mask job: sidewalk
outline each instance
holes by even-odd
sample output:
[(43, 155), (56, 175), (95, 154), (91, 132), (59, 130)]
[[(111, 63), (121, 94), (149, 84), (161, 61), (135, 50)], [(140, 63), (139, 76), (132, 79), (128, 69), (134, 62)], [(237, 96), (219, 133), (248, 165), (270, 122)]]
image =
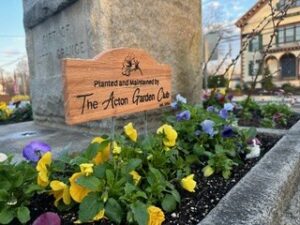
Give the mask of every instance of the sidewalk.
[(8, 125), (0, 125), (0, 146), (1, 144), (0, 152), (7, 154), (14, 154), (14, 161), (19, 161), (23, 159), (22, 154), (22, 149), (29, 143), (34, 140), (43, 141), (47, 143), (52, 147), (52, 151), (54, 156), (58, 156), (64, 151), (74, 152), (78, 152), (86, 148), (91, 140), (92, 136), (82, 132), (77, 132), (66, 130), (50, 128), (38, 125), (33, 122), (25, 122), (21, 123), (17, 123)]

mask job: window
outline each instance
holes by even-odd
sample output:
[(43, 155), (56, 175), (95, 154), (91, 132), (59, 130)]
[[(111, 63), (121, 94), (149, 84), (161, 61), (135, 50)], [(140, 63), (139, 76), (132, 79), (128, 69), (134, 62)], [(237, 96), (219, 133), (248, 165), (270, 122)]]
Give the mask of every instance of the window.
[(300, 5), (300, 0), (279, 0), (281, 1), (277, 4), (277, 8), (280, 9), (284, 9), (286, 5), (290, 5), (292, 7), (299, 7)]
[(296, 37), (296, 40), (300, 40), (300, 25), (297, 25), (296, 28), (296, 35), (295, 33)]
[(300, 41), (300, 24), (298, 25), (289, 26), (283, 27), (278, 29), (277, 36), (277, 43), (281, 44), (282, 43), (289, 43), (291, 42)]
[[(262, 65), (259, 65), (263, 62), (260, 60), (252, 61), (251, 59), (249, 62), (249, 76), (256, 76), (257, 74), (257, 73), (260, 75), (262, 70)], [(260, 68), (260, 71), (259, 74), (258, 71)]]
[(285, 42), (291, 42), (295, 41), (294, 34), (294, 27), (287, 27), (285, 31)]
[(282, 28), (281, 27), (278, 31), (278, 42), (280, 43), (284, 43), (284, 29)]
[(257, 35), (255, 36), (250, 40), (249, 47), (249, 51), (252, 52), (258, 51), (262, 49), (262, 37), (261, 35)]

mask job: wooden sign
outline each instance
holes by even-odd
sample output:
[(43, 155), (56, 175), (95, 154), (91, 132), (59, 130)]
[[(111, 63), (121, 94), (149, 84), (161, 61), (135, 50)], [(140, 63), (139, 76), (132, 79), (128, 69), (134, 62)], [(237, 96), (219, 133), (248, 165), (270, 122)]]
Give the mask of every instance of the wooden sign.
[(64, 87), (65, 113), (66, 123), (71, 125), (89, 121), (98, 120), (105, 118), (114, 117), (122, 115), (154, 109), (169, 105), (171, 100), (171, 70), (169, 66), (160, 64), (157, 62), (142, 49), (119, 48), (106, 51), (100, 54), (93, 59), (89, 60), (79, 59), (64, 59), (62, 67), (63, 69)]

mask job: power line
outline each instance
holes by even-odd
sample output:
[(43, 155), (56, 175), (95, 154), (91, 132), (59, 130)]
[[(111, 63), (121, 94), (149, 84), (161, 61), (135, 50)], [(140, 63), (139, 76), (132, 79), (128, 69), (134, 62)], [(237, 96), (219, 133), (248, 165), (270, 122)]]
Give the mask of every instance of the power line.
[(24, 35), (20, 35), (6, 34), (0, 34), (0, 37), (5, 37), (3, 38), (10, 37), (8, 38), (13, 37), (23, 37), (21, 38), (26, 37)]
[(18, 58), (4, 64), (0, 65), (0, 68), (2, 68), (13, 64), (26, 57), (25, 55), (21, 57), (18, 57)]

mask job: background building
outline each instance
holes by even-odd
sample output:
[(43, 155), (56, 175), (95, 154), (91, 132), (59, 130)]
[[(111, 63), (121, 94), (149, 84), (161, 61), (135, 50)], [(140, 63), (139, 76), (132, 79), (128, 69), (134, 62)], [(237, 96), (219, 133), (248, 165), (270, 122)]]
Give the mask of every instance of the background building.
[[(290, 0), (272, 0), (272, 6), (275, 11), (274, 23), (273, 23), (271, 14), (272, 12), (267, 0), (259, 0), (253, 7), (236, 22), (236, 24), (241, 30), (241, 41), (242, 45), (249, 40), (249, 34), (253, 38), (249, 42), (248, 49), (242, 53), (241, 69), (242, 73), (241, 78), (244, 82), (251, 82), (257, 73), (261, 75), (266, 72), (265, 68), (269, 68), (269, 72), (273, 77), (273, 81), (276, 86), (280, 86), (285, 83), (289, 83), (296, 86), (300, 86), (300, 72), (299, 68), (300, 44), (300, 0), (294, 0), (292, 4)], [(280, 11), (288, 4), (292, 6), (287, 10), (287, 14), (275, 30), (273, 25), (278, 23)], [(272, 42), (272, 47), (268, 50), (265, 58), (263, 60), (263, 56), (267, 46), (270, 41), (271, 35), (275, 32), (276, 35)], [(262, 32), (258, 33), (253, 32), (258, 26), (263, 27)]]

